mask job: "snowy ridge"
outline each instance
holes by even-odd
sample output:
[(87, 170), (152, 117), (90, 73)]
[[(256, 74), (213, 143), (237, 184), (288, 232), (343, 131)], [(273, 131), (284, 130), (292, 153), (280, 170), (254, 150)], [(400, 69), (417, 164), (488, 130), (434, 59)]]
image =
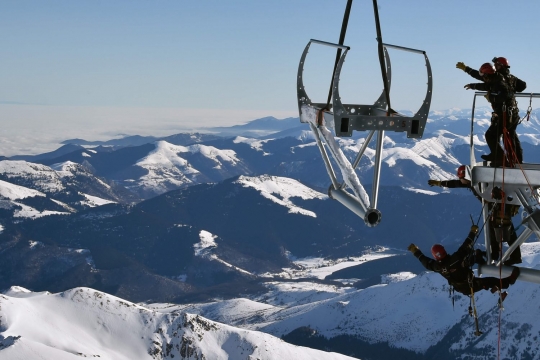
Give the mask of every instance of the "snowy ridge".
[(54, 164), (50, 166), (52, 168), (51, 169), (55, 170), (60, 177), (73, 177), (75, 173), (79, 170), (81, 165), (71, 161), (66, 161), (66, 162)]
[(297, 197), (306, 200), (314, 199), (325, 200), (329, 197), (328, 196), (313, 190), (295, 180), (287, 178), (274, 176), (264, 176), (254, 177), (240, 176), (236, 183), (240, 184), (244, 187), (250, 187), (257, 190), (265, 197), (280, 205), (287, 207), (289, 209), (289, 213), (297, 213), (308, 216), (317, 217), (317, 215), (313, 212), (294, 205), (290, 198)]
[(141, 187), (159, 192), (167, 192), (171, 186), (178, 187), (194, 182), (199, 172), (199, 171), (191, 167), (187, 160), (182, 158), (177, 154), (188, 152), (187, 147), (174, 145), (163, 141), (156, 142), (156, 149), (150, 153), (135, 164), (145, 169), (149, 172), (138, 180)]
[(270, 335), (254, 331), (244, 330), (211, 321), (199, 316), (177, 311), (162, 312), (128, 302), (116, 297), (88, 288), (76, 288), (59, 294), (31, 293), (21, 288), (13, 288), (4, 295), (0, 295), (0, 316), (2, 323), (0, 338), (0, 357), (7, 359), (34, 359), (38, 353), (40, 359), (52, 360), (77, 359), (87, 357), (116, 360), (161, 359), (294, 359), (302, 360), (317, 359), (351, 359), (345, 356), (292, 345)]
[(135, 180), (130, 180), (131, 185), (126, 185), (131, 188), (139, 188), (151, 193), (160, 194), (170, 190), (196, 184), (202, 181), (207, 181), (207, 178), (186, 159), (184, 157), (195, 155), (200, 155), (205, 159), (210, 161), (212, 165), (212, 169), (216, 171), (223, 171), (230, 166), (236, 166), (240, 161), (233, 150), (221, 149), (200, 144), (196, 144), (188, 146), (173, 145), (165, 141), (159, 141), (155, 143), (155, 149), (146, 156), (138, 161), (135, 165), (146, 170), (148, 173)]
[[(69, 161), (55, 164), (50, 167), (44, 165), (31, 163), (24, 161), (15, 161), (5, 160), (0, 162), (0, 197), (9, 200), (2, 206), (13, 211), (13, 217), (22, 218), (36, 218), (54, 214), (59, 215), (64, 215), (76, 212), (81, 209), (109, 204), (118, 202), (102, 197), (110, 197), (114, 198), (118, 196), (110, 185), (93, 175), (83, 165)], [(39, 201), (24, 201), (31, 197), (37, 197), (44, 198)], [(87, 192), (95, 194), (90, 196)], [(61, 198), (61, 201), (54, 198)]]
[(58, 192), (64, 189), (64, 187), (57, 172), (45, 165), (31, 163), (24, 161), (12, 161), (4, 160), (0, 162), (0, 171), (7, 179), (15, 177), (24, 177), (32, 180), (38, 190), (45, 192)]
[[(263, 147), (264, 144), (272, 140), (260, 140), (248, 138), (240, 136), (237, 136), (233, 141), (234, 144), (243, 143), (250, 145), (250, 147), (258, 151), (260, 151), (264, 152)], [(265, 152), (264, 155), (269, 155), (271, 154)]]
[(90, 207), (94, 207), (108, 204), (117, 203), (114, 201), (112, 201), (100, 198), (99, 197), (86, 194), (82, 193), (78, 193), (81, 195), (85, 197), (87, 201), (80, 202), (84, 205), (86, 205)]
[[(346, 258), (332, 260), (319, 257), (311, 257), (299, 259), (295, 258), (293, 255), (289, 254), (289, 259), (296, 265), (296, 269), (288, 268), (283, 268), (283, 272), (279, 274), (280, 277), (293, 279), (308, 278), (324, 279), (329, 275), (340, 270), (366, 262), (396, 255), (395, 251), (384, 247), (380, 247), (370, 251), (361, 256), (350, 256)], [(266, 276), (272, 277), (276, 274), (268, 274)]]
[(38, 196), (45, 197), (46, 195), (39, 191), (20, 186), (4, 181), (0, 180), (0, 197), (12, 200), (23, 199), (29, 197), (33, 197)]
[[(56, 171), (58, 175), (62, 178), (66, 177), (67, 178), (71, 178), (77, 175), (87, 175), (87, 171), (83, 165), (70, 161), (66, 161), (66, 162), (54, 164), (49, 167)], [(106, 189), (110, 189), (111, 187), (110, 185), (104, 182), (100, 178), (95, 178), (96, 181)], [(91, 151), (95, 152), (94, 150)]]
[[(36, 190), (31, 189), (0, 180), (0, 198), (11, 200), (9, 207), (14, 206), (18, 208), (13, 212), (13, 217), (18, 218), (31, 218), (33, 219), (50, 215), (66, 215), (71, 212), (63, 212), (48, 210), (40, 211), (30, 206), (24, 204), (15, 200), (25, 199), (31, 197), (46, 197), (46, 194)], [(69, 211), (70, 207), (64, 204), (63, 207)]]
[(187, 147), (189, 152), (194, 154), (199, 153), (215, 162), (215, 168), (222, 168), (222, 162), (227, 162), (235, 165), (240, 160), (236, 157), (236, 153), (232, 150), (221, 150), (216, 148), (212, 146), (208, 146), (200, 144), (195, 144)]
[[(390, 167), (394, 167), (404, 160), (408, 160), (414, 163), (414, 166), (426, 168), (430, 178), (438, 179), (450, 178), (454, 175), (440, 168), (440, 162), (448, 165), (452, 168), (461, 164), (452, 154), (451, 150), (453, 146), (462, 144), (469, 140), (467, 136), (460, 137), (443, 130), (443, 134), (436, 137), (421, 139), (414, 142), (404, 143), (397, 143), (388, 136), (384, 137), (384, 145), (382, 155), (382, 161)], [(366, 138), (361, 138), (357, 140), (340, 138), (339, 142), (345, 151), (355, 157), (359, 151)], [(375, 156), (375, 151), (368, 147), (365, 151), (363, 156), (370, 160), (368, 163), (362, 167), (361, 171), (365, 173), (366, 171), (374, 166)], [(431, 157), (435, 158), (437, 162), (430, 160)]]
[(48, 210), (40, 211), (34, 208), (24, 204), (16, 202), (12, 203), (22, 208), (16, 210), (13, 216), (16, 218), (29, 218), (34, 219), (46, 216), (53, 215), (69, 215), (71, 212), (64, 212)]

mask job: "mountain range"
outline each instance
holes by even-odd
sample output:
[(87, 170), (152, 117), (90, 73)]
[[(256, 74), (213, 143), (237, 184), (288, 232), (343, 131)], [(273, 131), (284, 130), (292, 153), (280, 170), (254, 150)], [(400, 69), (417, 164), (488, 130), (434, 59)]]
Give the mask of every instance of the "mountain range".
[(62, 360), (88, 358), (136, 360), (141, 359), (291, 359), (352, 359), (346, 356), (292, 345), (265, 333), (240, 329), (211, 321), (199, 316), (175, 311), (157, 311), (89, 288), (77, 288), (57, 294), (43, 293), (33, 293), (21, 287), (13, 287), (0, 297), (0, 311), (3, 328), (8, 328), (0, 336), (0, 355), (5, 359), (30, 359), (34, 358)]
[[(296, 119), (259, 119), (245, 126), (215, 129), (214, 133), (179, 134), (164, 138), (132, 137), (97, 143), (76, 139), (51, 153), (30, 156), (20, 155), (0, 160), (0, 287), (6, 289), (4, 301), (18, 302), (11, 298), (47, 299), (46, 291), (57, 293), (53, 298), (93, 292), (109, 299), (120, 297), (125, 302), (143, 302), (144, 309), (174, 309), (189, 324), (192, 313), (225, 324), (279, 336), (289, 342), (366, 359), (375, 358), (383, 351), (390, 358), (453, 358), (461, 356), (480, 359), (483, 353), (493, 354), (494, 330), (487, 332), (482, 343), (462, 336), (470, 325), (464, 298), (435, 326), (415, 327), (412, 313), (422, 313), (417, 322), (424, 325), (437, 315), (446, 295), (445, 282), (433, 274), (425, 274), (420, 264), (404, 250), (411, 241), (427, 250), (435, 241), (456, 249), (467, 234), (472, 218), (479, 219), (481, 204), (467, 191), (430, 188), (427, 179), (453, 179), (456, 167), (469, 160), (470, 111), (452, 110), (431, 113), (423, 140), (409, 140), (399, 133), (385, 133), (379, 207), (383, 215), (381, 225), (368, 229), (359, 218), (326, 195), (330, 181), (309, 130)], [(529, 320), (511, 321), (509, 334), (521, 345), (505, 348), (506, 354), (523, 358), (540, 356), (531, 342), (536, 328)], [(518, 127), (526, 162), (540, 163), (540, 155), (535, 150), (540, 135), (537, 109)], [(181, 345), (177, 337), (168, 337), (167, 344), (160, 340), (153, 358), (165, 358), (174, 354), (189, 358), (211, 358), (216, 345), (229, 354), (222, 343), (210, 345), (197, 342), (191, 355), (163, 350)], [(1, 324), (0, 352), (13, 354), (14, 344), (29, 350), (34, 345), (14, 338), (30, 336), (11, 322), (7, 327)], [(477, 109), (474, 133), (476, 157), (487, 151), (482, 135), (489, 124), (489, 110)], [(374, 151), (368, 147), (356, 173), (368, 191), (373, 177)], [(365, 140), (366, 133), (355, 133), (354, 137), (338, 139), (346, 156), (353, 160)], [(519, 299), (536, 296), (533, 284), (515, 285), (519, 295), (504, 302), (515, 307)], [(493, 295), (483, 294), (479, 302), (480, 313), (493, 313)], [(530, 268), (538, 265), (536, 243), (525, 244)], [(102, 311), (125, 314), (116, 308), (95, 312), (100, 319)], [(410, 312), (397, 311), (405, 301)], [(519, 318), (530, 308), (524, 307), (515, 314)], [(488, 316), (481, 320), (492, 326), (495, 322)], [(95, 350), (84, 350), (83, 354), (98, 354)], [(383, 328), (366, 326), (383, 322)], [(275, 338), (272, 346), (282, 349)], [(252, 358), (261, 355), (250, 349)], [(124, 348), (100, 350), (106, 353)], [(215, 335), (221, 339), (234, 335)]]

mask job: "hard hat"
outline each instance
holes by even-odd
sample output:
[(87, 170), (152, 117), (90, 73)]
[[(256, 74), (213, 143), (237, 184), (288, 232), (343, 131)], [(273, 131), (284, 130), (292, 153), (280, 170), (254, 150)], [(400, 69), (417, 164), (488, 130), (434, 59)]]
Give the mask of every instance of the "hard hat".
[(465, 165), (461, 165), (457, 170), (457, 175), (459, 179), (461, 179), (465, 178), (466, 171), (466, 167)]
[(485, 63), (480, 67), (479, 71), (479, 75), (482, 76), (488, 74), (494, 74), (495, 72), (494, 68), (492, 67), (494, 66), (489, 63)]
[(494, 64), (499, 64), (503, 66), (508, 68), (510, 67), (509, 63), (507, 59), (503, 57), (494, 57), (492, 61), (493, 61)]
[(445, 258), (447, 255), (445, 248), (441, 245), (440, 244), (436, 244), (432, 246), (431, 251), (432, 254), (435, 259), (439, 261)]

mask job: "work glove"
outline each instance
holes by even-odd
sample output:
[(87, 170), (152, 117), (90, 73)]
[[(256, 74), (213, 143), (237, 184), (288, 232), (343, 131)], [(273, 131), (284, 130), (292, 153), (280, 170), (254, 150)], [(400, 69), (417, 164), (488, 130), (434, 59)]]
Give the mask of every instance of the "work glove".
[(479, 229), (480, 228), (476, 225), (472, 225), (470, 231), (471, 233), (476, 234), (478, 233)]
[(441, 186), (441, 181), (437, 180), (428, 180), (428, 185), (431, 186)]
[(456, 64), (456, 68), (460, 69), (464, 71), (466, 70), (466, 66), (463, 62), (459, 62)]
[(408, 247), (407, 250), (414, 254), (415, 252), (419, 250), (419, 249), (415, 244), (411, 243)]
[(475, 87), (475, 84), (468, 84), (463, 87), (468, 90), (470, 89), (473, 89), (474, 91)]

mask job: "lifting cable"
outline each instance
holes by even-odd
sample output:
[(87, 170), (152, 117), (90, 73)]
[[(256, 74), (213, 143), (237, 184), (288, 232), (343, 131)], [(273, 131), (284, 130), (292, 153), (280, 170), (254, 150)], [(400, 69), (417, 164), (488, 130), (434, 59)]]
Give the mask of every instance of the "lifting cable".
[[(330, 104), (332, 100), (333, 88), (333, 82), (336, 70), (342, 53), (342, 49), (338, 47), (336, 54), (335, 62), (331, 80), (330, 85), (326, 106), (318, 111), (317, 116), (317, 122), (318, 126), (322, 126), (322, 120), (324, 115), (323, 112), (330, 110)], [(344, 44), (348, 23), (349, 18), (353, 0), (348, 0), (347, 3), (342, 23), (339, 40), (339, 46)]]
[[(342, 45), (344, 44), (348, 23), (350, 12), (352, 5), (352, 0), (348, 0), (347, 3), (342, 23), (338, 45)], [(325, 109), (329, 111), (329, 106), (332, 98), (333, 88), (333, 81), (336, 70), (341, 56), (342, 50), (343, 49), (339, 48), (337, 50), (334, 67), (330, 84), (329, 92), (327, 102)]]
[(376, 27), (377, 32), (378, 50), (379, 59), (381, 70), (383, 80), (384, 90), (387, 102), (387, 116), (391, 116), (391, 112), (394, 112), (391, 110), (390, 95), (390, 90), (388, 87), (388, 80), (385, 63), (384, 50), (384, 46), (382, 40), (382, 35), (380, 25), (378, 10), (377, 0), (373, 0), (374, 13), (375, 17)]

